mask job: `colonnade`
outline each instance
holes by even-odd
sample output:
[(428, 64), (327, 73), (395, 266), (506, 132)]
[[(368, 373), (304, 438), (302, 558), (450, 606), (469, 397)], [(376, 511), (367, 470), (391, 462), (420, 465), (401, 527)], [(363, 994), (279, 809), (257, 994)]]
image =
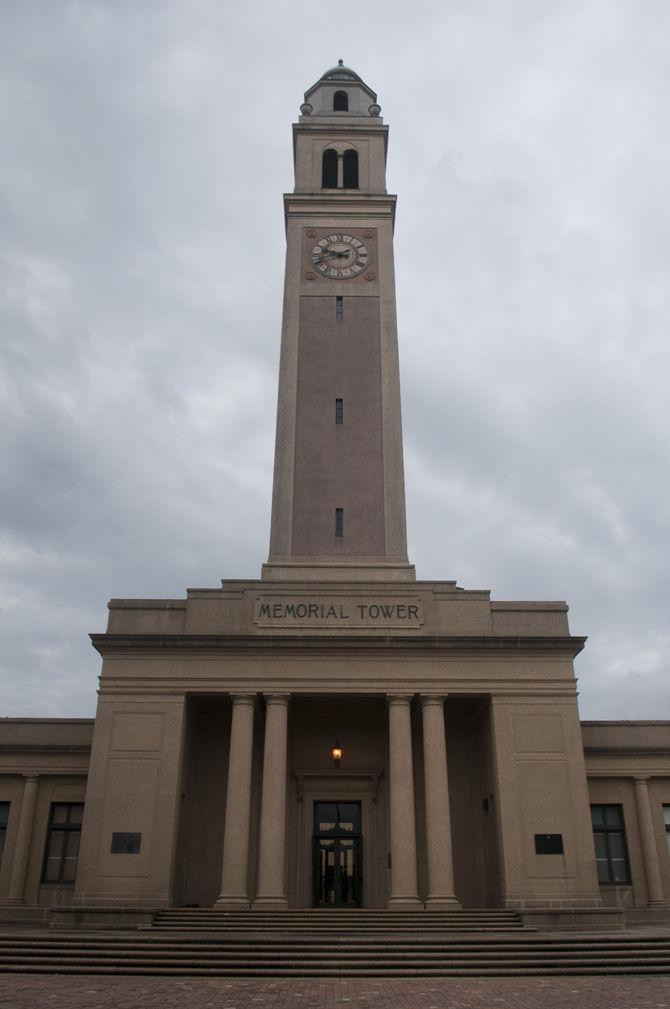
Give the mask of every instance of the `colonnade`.
[[(417, 858), (411, 712), (412, 694), (388, 695), (390, 840), (391, 891), (388, 904), (393, 908), (418, 909), (424, 906), (418, 895)], [(286, 830), (288, 694), (271, 693), (265, 695), (266, 711), (259, 851), (258, 891), (253, 903), (254, 908), (282, 908), (287, 906), (285, 875)], [(232, 715), (221, 889), (216, 905), (223, 909), (249, 908), (251, 902), (247, 890), (251, 801), (254, 696), (249, 694), (232, 695)], [(444, 710), (445, 695), (422, 695), (423, 759), (425, 786), (427, 869), (426, 906), (433, 909), (459, 906), (454, 893)]]

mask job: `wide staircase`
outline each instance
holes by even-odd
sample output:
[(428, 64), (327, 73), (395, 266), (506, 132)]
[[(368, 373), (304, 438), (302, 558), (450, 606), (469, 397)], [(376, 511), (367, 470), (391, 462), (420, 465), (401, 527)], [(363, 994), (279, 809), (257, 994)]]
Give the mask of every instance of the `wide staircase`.
[(670, 974), (670, 932), (643, 930), (605, 934), (542, 934), (524, 927), (517, 915), (503, 911), (426, 912), (411, 914), (366, 910), (348, 910), (228, 913), (202, 909), (177, 909), (158, 913), (150, 927), (132, 931), (35, 931), (26, 929), (0, 933), (0, 972), (48, 974), (303, 978), (354, 977), (454, 977), (625, 974)]

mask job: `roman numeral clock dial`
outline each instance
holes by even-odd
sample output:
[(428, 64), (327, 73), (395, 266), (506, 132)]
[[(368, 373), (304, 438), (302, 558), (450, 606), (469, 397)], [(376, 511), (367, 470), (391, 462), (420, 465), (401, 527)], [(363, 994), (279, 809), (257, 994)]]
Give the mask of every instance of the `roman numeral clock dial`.
[(366, 245), (358, 238), (349, 234), (335, 233), (323, 237), (314, 247), (311, 252), (311, 260), (316, 270), (324, 276), (334, 279), (347, 279), (357, 276), (368, 267), (369, 255)]

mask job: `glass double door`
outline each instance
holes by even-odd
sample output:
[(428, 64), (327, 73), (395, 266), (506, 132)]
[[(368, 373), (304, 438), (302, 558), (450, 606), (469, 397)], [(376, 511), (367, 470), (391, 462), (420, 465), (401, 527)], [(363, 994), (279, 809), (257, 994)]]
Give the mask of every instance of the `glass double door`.
[(313, 862), (314, 905), (339, 907), (348, 906), (360, 906), (362, 891), (362, 856), (361, 811), (359, 802), (331, 802), (315, 802), (314, 815)]

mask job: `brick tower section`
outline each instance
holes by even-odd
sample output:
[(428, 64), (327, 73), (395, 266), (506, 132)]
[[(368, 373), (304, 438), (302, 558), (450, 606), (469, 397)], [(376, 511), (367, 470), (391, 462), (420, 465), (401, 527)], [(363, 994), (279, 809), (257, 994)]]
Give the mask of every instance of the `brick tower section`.
[(295, 191), (284, 196), (287, 245), (270, 550), (262, 575), (265, 580), (324, 580), (413, 581), (414, 569), (407, 559), (405, 506), (393, 250), (395, 196), (387, 194), (385, 175), (388, 129), (381, 120), (375, 93), (352, 71), (341, 65), (327, 72), (307, 93), (294, 132)]

